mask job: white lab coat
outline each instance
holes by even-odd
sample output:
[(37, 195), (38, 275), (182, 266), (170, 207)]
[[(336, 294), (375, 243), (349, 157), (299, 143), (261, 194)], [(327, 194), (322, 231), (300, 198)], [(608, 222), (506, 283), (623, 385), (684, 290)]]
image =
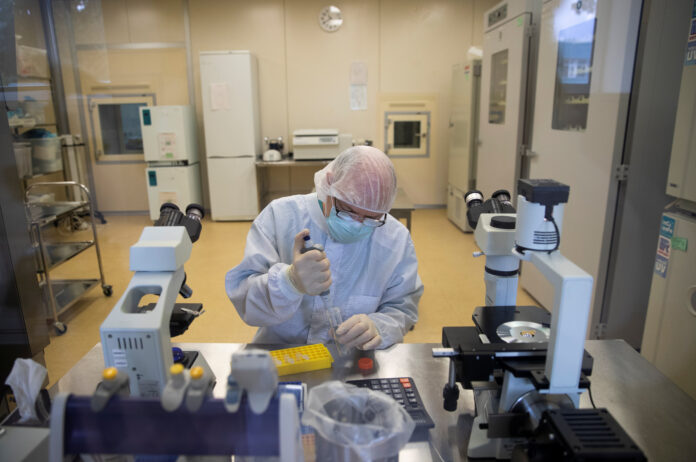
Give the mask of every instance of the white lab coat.
[(302, 294), (295, 289), (287, 275), (287, 270), (292, 261), (295, 235), (305, 228), (309, 229), (312, 241), (323, 245), (331, 266), (333, 305), (340, 307), (344, 321), (354, 314), (365, 313), (374, 321), (383, 341), (378, 348), (384, 348), (403, 340), (403, 336), (418, 319), (418, 303), (424, 289), (417, 271), (417, 261), (413, 243), (407, 229), (389, 214), (385, 225), (376, 229), (369, 238), (350, 244), (337, 243), (329, 238), (327, 224), (319, 205), (316, 193), (281, 198), (270, 203), (254, 221), (247, 237), (245, 256), (241, 263), (227, 273), (225, 283), (227, 294), (241, 317), (247, 324), (260, 327), (254, 338), (255, 343), (312, 344), (332, 342), (321, 298)]

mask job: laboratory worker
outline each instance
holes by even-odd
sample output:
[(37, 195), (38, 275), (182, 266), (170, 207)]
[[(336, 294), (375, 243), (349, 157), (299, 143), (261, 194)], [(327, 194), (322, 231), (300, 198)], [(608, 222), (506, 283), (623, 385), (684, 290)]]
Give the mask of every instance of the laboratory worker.
[[(247, 237), (244, 260), (227, 273), (225, 282), (227, 294), (241, 317), (247, 324), (259, 327), (253, 341), (258, 343), (309, 344), (333, 342), (324, 300), (341, 310), (342, 321), (335, 332), (337, 341), (346, 346), (364, 349), (381, 349), (403, 340), (403, 335), (417, 322), (419, 300), (423, 292), (414, 246), (408, 231), (398, 220), (388, 214), (396, 195), (396, 176), (392, 162), (381, 150), (367, 146), (355, 146), (344, 151), (314, 176), (316, 192), (305, 195), (296, 195), (273, 200), (254, 221)], [(325, 249), (302, 252), (306, 235)], [(319, 297), (328, 290), (328, 297)]]

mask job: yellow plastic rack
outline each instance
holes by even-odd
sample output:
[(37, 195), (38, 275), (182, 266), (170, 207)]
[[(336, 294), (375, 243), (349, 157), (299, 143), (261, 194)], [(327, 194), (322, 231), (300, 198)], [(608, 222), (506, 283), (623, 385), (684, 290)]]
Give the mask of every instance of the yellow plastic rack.
[(310, 345), (270, 351), (270, 354), (277, 367), (279, 377), (280, 376), (310, 371), (322, 369), (330, 368), (333, 362), (333, 359), (328, 349), (322, 344), (314, 344)]

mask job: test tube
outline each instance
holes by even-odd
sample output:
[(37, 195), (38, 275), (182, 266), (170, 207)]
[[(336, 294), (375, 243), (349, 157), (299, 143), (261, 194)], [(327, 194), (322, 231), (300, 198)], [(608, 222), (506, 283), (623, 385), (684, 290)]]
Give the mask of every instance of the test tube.
[(326, 313), (329, 325), (329, 330), (336, 346), (336, 349), (339, 356), (343, 356), (347, 351), (343, 346), (338, 340), (337, 336), (336, 331), (342, 322), (342, 317), (340, 309), (341, 308), (335, 307), (328, 308), (327, 306)]

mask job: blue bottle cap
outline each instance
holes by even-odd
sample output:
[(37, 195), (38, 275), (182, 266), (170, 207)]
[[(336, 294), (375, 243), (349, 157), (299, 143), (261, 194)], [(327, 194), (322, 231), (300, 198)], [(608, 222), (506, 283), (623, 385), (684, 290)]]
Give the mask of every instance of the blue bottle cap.
[(184, 354), (181, 348), (176, 347), (172, 347), (173, 361), (176, 363), (182, 362), (184, 358)]

